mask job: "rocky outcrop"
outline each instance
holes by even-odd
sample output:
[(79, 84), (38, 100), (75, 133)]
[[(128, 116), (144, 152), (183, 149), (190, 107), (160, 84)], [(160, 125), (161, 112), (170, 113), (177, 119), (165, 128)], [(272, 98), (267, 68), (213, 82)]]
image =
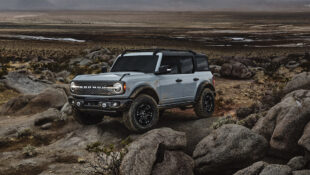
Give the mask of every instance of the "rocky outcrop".
[(158, 163), (154, 166), (152, 171), (152, 175), (193, 175), (194, 162), (192, 158), (184, 153), (179, 151), (165, 151), (164, 155), (163, 160), (162, 162)]
[(297, 143), (303, 132), (304, 127), (310, 120), (310, 91), (304, 90), (299, 90), (291, 93), (285, 96), (280, 103), (270, 109), (265, 117), (261, 118), (256, 124), (253, 128), (253, 131), (259, 134), (264, 136), (268, 140), (270, 140), (271, 153), (277, 156), (289, 158), (302, 150)]
[(233, 62), (231, 63), (226, 63), (222, 65), (220, 72), (221, 76), (230, 78), (243, 79), (248, 79), (252, 77), (254, 75), (252, 71), (245, 65), (239, 62)]
[(38, 94), (42, 92), (51, 85), (37, 80), (30, 76), (25, 73), (15, 72), (9, 72), (8, 75), (5, 76), (4, 82), (6, 85), (8, 87), (17, 91), (23, 94)]
[(299, 139), (298, 144), (303, 147), (306, 148), (310, 153), (310, 122), (309, 122), (304, 129), (304, 131), (302, 137)]
[(243, 168), (256, 161), (262, 158), (267, 150), (268, 144), (266, 140), (261, 136), (255, 133), (249, 129), (239, 125), (229, 124), (221, 127), (216, 130), (209, 135), (204, 138), (196, 147), (193, 154), (193, 157), (195, 161), (195, 169), (198, 173), (203, 174), (234, 171)]
[(303, 72), (299, 74), (295, 75), (291, 81), (289, 81), (283, 90), (285, 94), (289, 93), (293, 91), (302, 89), (309, 90), (310, 90), (310, 72)]
[(63, 105), (67, 102), (67, 97), (65, 92), (61, 89), (52, 89), (50, 88), (35, 96), (33, 95), (24, 95), (13, 99), (1, 106), (0, 113), (2, 115), (25, 115), (38, 113), (46, 110), (50, 108), (62, 109)]
[(290, 160), (287, 164), (291, 169), (295, 171), (296, 170), (300, 170), (305, 168), (306, 167), (307, 161), (303, 156), (297, 156), (299, 157), (295, 157)]
[(61, 116), (60, 112), (56, 109), (55, 108), (51, 108), (41, 113), (36, 114), (34, 117), (36, 118), (34, 122), (34, 125), (37, 126), (41, 126), (45, 124), (50, 123), (55, 121), (60, 120), (60, 116)]
[(259, 175), (262, 171), (268, 164), (268, 163), (261, 161), (259, 162), (257, 162), (250, 166), (244, 169), (240, 170), (233, 175)]
[[(169, 128), (162, 128), (160, 129), (155, 129), (148, 132), (144, 134), (130, 144), (128, 148), (128, 152), (125, 156), (121, 164), (120, 169), (121, 174), (126, 175), (137, 175), (135, 174), (144, 175), (149, 175), (152, 171), (153, 165), (157, 162), (167, 161), (171, 163), (172, 159), (176, 159), (176, 155), (172, 156), (175, 158), (169, 157), (172, 154), (168, 153), (165, 153), (165, 150), (178, 150), (186, 148), (186, 140), (185, 133), (175, 131)], [(162, 171), (158, 169), (154, 171)], [(174, 171), (173, 168), (169, 171)], [(164, 155), (166, 154), (166, 161)]]

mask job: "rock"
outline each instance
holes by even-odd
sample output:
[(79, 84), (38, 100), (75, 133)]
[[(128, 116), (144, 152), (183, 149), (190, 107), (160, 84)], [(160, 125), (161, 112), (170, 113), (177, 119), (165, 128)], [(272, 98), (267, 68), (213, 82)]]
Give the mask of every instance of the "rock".
[(310, 170), (302, 170), (298, 171), (293, 171), (292, 175), (309, 175), (310, 174)]
[(39, 126), (43, 125), (47, 123), (53, 122), (60, 119), (61, 114), (60, 113), (57, 109), (53, 108), (51, 108), (41, 113), (36, 114), (35, 117), (36, 118), (34, 124), (35, 126)]
[(219, 128), (203, 139), (196, 147), (193, 154), (193, 157), (195, 161), (195, 168), (198, 173), (199, 174), (218, 173), (234, 171), (238, 169), (243, 168), (260, 159), (264, 156), (268, 148), (268, 144), (265, 138), (242, 126), (233, 124), (227, 124)]
[(70, 174), (79, 175), (85, 175), (85, 172), (82, 171), (83, 168), (79, 166), (79, 164), (60, 163), (55, 163), (55, 164), (48, 165), (47, 169), (40, 173), (39, 175), (66, 175)]
[(4, 82), (6, 86), (17, 91), (18, 92), (25, 94), (37, 94), (42, 92), (47, 88), (51, 86), (49, 84), (38, 81), (36, 81), (30, 78), (27, 74), (23, 73), (13, 72), (9, 72), (8, 75), (5, 76), (5, 78)]
[(17, 111), (21, 109), (27, 105), (35, 96), (36, 95), (22, 95), (8, 101), (7, 103), (3, 104), (0, 108), (0, 115), (8, 115), (13, 114)]
[(240, 170), (233, 175), (259, 175), (262, 170), (268, 165), (266, 162), (260, 161), (261, 162), (257, 162), (250, 166), (244, 169)]
[(75, 59), (70, 59), (69, 64), (70, 65), (74, 65), (79, 63), (79, 61), (80, 63), (83, 58), (73, 58)]
[(48, 70), (43, 70), (45, 71), (42, 71), (40, 75), (40, 79), (49, 81), (53, 83), (57, 82), (56, 81), (56, 77), (54, 73)]
[(78, 65), (83, 66), (87, 66), (91, 64), (93, 62), (90, 60), (85, 58), (81, 60), (78, 64)]
[(298, 144), (303, 147), (307, 149), (309, 152), (310, 150), (310, 122), (308, 122), (308, 123), (304, 129), (304, 131), (302, 137), (299, 139)]
[(163, 128), (159, 129), (155, 129), (148, 132), (144, 134), (130, 144), (128, 148), (128, 152), (125, 156), (121, 164), (120, 169), (121, 174), (132, 175), (137, 175), (135, 174), (143, 175), (147, 175), (151, 174), (153, 165), (156, 161), (158, 152), (160, 146), (170, 150), (184, 149), (186, 146), (186, 138), (185, 133), (175, 131), (169, 128)]
[(68, 118), (68, 116), (72, 115), (72, 106), (67, 102), (62, 108), (60, 111), (61, 115), (61, 120), (67, 120)]
[(253, 113), (255, 114), (251, 114), (245, 118), (237, 122), (237, 124), (244, 126), (250, 129), (252, 129), (260, 118), (264, 117), (265, 114), (263, 113)]
[(32, 98), (26, 106), (20, 110), (15, 113), (18, 114), (32, 114), (44, 111), (50, 108), (52, 108), (61, 109), (63, 106), (67, 101), (67, 97), (65, 92), (61, 89), (54, 89), (48, 88), (50, 89), (47, 89), (43, 92), (37, 95), (36, 97)]
[(194, 162), (192, 158), (184, 153), (179, 151), (165, 151), (163, 161), (154, 165), (152, 172), (152, 175), (193, 175)]
[(287, 165), (293, 170), (293, 171), (298, 170), (304, 169), (307, 163), (306, 159), (302, 156), (297, 156), (299, 157), (295, 157), (290, 160)]
[(285, 66), (290, 69), (293, 69), (299, 67), (300, 65), (298, 62), (294, 61), (289, 61)]
[(210, 134), (212, 132), (212, 128), (211, 127), (213, 123), (219, 119), (219, 117), (215, 117), (205, 118), (197, 120), (188, 120), (190, 121), (179, 120), (180, 116), (176, 116), (175, 120), (174, 120), (170, 122), (166, 121), (162, 123), (164, 124), (159, 124), (160, 126), (158, 127), (168, 127), (173, 129), (174, 130), (187, 133), (186, 134), (186, 138), (187, 142), (186, 151), (187, 154), (192, 155), (196, 145), (206, 136)]
[(303, 90), (299, 90), (291, 93), (287, 95), (276, 105), (269, 110), (266, 116), (260, 119), (253, 128), (253, 131), (259, 134), (264, 136), (268, 140), (270, 140), (270, 146), (272, 154), (279, 157), (290, 158), (294, 155), (300, 153), (301, 150), (297, 143), (303, 132), (303, 129), (310, 120), (310, 91)]
[(291, 175), (292, 171), (290, 167), (285, 165), (281, 165), (271, 164), (272, 165), (267, 165), (262, 171), (259, 175)]
[(310, 90), (310, 72), (303, 72), (294, 76), (292, 80), (288, 82), (286, 86), (285, 86), (283, 90), (285, 94), (289, 93), (293, 91), (303, 89)]
[(254, 108), (252, 105), (251, 107), (247, 107), (239, 108), (237, 109), (236, 114), (238, 118), (242, 119), (246, 117), (254, 112)]
[(220, 73), (221, 71), (221, 66), (215, 65), (211, 65), (209, 66), (212, 73)]
[(222, 65), (220, 73), (221, 73), (221, 76), (231, 78), (244, 79), (248, 79), (252, 77), (253, 76), (253, 72), (245, 65), (239, 62), (236, 62), (232, 63), (226, 63)]
[(52, 127), (52, 123), (45, 123), (47, 124), (43, 124), (40, 128), (40, 129), (45, 130), (47, 130), (51, 128)]

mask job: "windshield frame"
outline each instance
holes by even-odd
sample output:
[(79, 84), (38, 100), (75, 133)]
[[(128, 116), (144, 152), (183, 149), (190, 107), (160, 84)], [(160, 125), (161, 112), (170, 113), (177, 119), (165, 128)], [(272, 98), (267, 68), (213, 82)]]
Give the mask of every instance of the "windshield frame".
[[(158, 67), (160, 63), (159, 63), (161, 59), (161, 54), (152, 55), (154, 54), (151, 52), (143, 52), (141, 53), (129, 53), (122, 56), (123, 55), (119, 55), (114, 62), (111, 67), (110, 72), (133, 72), (150, 73), (155, 73), (158, 68)], [(155, 60), (156, 58), (156, 64), (155, 62), (154, 70), (151, 71), (153, 72), (134, 71), (136, 70), (128, 71), (127, 70), (121, 71), (114, 71), (115, 66), (120, 58), (125, 57), (137, 57), (140, 56), (152, 56)]]

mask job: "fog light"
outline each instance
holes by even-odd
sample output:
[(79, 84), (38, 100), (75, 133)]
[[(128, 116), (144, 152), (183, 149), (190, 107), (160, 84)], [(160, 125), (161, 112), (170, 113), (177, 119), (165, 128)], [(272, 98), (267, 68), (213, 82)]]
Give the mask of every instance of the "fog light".
[(81, 102), (78, 102), (76, 104), (79, 108), (81, 104)]
[(71, 103), (74, 104), (75, 102), (73, 99)]
[(107, 103), (102, 103), (102, 108), (106, 108), (107, 107)]
[(120, 105), (119, 104), (118, 102), (113, 102), (112, 105), (112, 107), (116, 107)]

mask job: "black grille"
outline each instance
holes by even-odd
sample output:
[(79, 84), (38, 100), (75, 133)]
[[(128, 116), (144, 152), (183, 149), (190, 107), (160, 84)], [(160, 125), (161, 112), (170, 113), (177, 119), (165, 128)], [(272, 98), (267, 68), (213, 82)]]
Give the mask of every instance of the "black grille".
[(94, 82), (86, 81), (74, 81), (75, 85), (79, 87), (77, 88), (75, 88), (73, 92), (73, 94), (82, 95), (113, 95), (113, 93), (112, 93), (106, 89), (103, 89), (103, 87), (112, 87), (115, 82), (110, 82), (92, 81)]

